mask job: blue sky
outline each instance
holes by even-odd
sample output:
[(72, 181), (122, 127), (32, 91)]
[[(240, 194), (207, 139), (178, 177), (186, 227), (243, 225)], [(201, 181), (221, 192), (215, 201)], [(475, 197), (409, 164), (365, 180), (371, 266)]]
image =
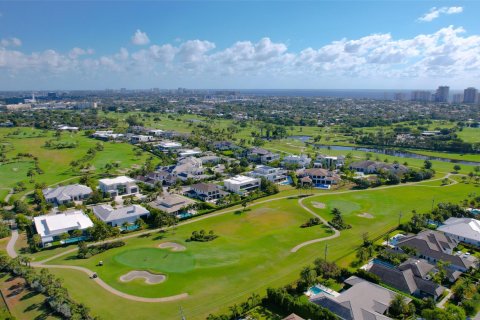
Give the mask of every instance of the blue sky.
[(384, 1), (183, 1), (117, 2), (95, 1), (73, 2), (17, 1), (0, 2), (0, 86), (5, 89), (81, 89), (175, 87), (204, 88), (372, 88), (387, 89), (432, 88), (446, 83), (457, 89), (480, 84), (480, 48), (480, 1)]

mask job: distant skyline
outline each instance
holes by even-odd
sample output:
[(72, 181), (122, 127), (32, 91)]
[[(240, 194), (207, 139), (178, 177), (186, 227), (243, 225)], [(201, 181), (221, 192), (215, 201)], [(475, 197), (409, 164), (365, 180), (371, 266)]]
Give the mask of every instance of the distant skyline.
[(124, 88), (135, 89), (181, 87), (203, 89), (215, 88), (254, 89), (434, 89), (441, 85), (449, 85), (453, 90), (480, 86), (480, 2), (466, 1), (357, 1), (193, 1), (109, 2), (95, 1), (75, 2), (12, 1), (0, 3), (0, 90), (49, 90)]

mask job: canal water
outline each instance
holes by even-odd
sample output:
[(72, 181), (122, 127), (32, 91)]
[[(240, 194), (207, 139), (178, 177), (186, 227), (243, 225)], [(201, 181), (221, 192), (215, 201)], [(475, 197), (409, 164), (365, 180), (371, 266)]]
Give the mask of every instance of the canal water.
[[(430, 156), (422, 155), (407, 151), (382, 148), (356, 147), (348, 146), (328, 145), (314, 144), (314, 146), (318, 148), (334, 150), (343, 151), (354, 151), (369, 152), (373, 153), (382, 154), (404, 158), (411, 158), (425, 160), (432, 160), (445, 162), (459, 164), (469, 165), (476, 166), (480, 165), (480, 162), (451, 159), (443, 157)], [(291, 136), (288, 138), (301, 141), (306, 142), (310, 140), (311, 136), (303, 135), (296, 136)]]

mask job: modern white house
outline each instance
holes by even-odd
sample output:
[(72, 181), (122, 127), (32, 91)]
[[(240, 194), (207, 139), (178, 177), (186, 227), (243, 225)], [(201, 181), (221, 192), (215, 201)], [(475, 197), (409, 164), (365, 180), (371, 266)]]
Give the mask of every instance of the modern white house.
[(156, 145), (156, 146), (159, 150), (166, 153), (169, 152), (173, 152), (182, 147), (182, 144), (178, 142), (167, 141), (163, 141)]
[(97, 131), (90, 136), (93, 137), (93, 138), (105, 141), (112, 140), (119, 140), (124, 138), (125, 136), (124, 134), (116, 133), (113, 132), (113, 130), (107, 130), (105, 131)]
[(197, 156), (202, 154), (202, 151), (198, 149), (180, 149), (178, 155), (181, 157)]
[(139, 189), (134, 179), (130, 178), (126, 176), (120, 176), (113, 178), (99, 179), (99, 188), (105, 195), (109, 195), (113, 197), (118, 196), (124, 195), (135, 194), (139, 192)]
[(224, 185), (226, 189), (226, 190), (239, 194), (243, 194), (247, 192), (251, 191), (260, 187), (261, 182), (261, 178), (255, 178), (242, 175), (238, 175), (234, 177), (229, 179), (224, 180)]
[(257, 165), (254, 170), (248, 173), (249, 177), (260, 178), (264, 178), (269, 181), (276, 183), (279, 183), (285, 181), (287, 177), (286, 176), (286, 171), (280, 168), (276, 168), (264, 165)]
[(125, 222), (129, 224), (133, 224), (140, 218), (145, 218), (149, 216), (150, 212), (145, 208), (139, 205), (134, 205), (126, 206), (115, 208), (108, 204), (101, 204), (93, 207), (93, 213), (101, 220), (107, 224), (111, 226), (122, 226)]
[(48, 188), (41, 190), (44, 196), (46, 201), (55, 205), (60, 205), (71, 202), (76, 201), (82, 201), (88, 198), (92, 193), (92, 189), (88, 186), (77, 184), (71, 185), (61, 186), (54, 188)]
[(143, 143), (153, 141), (156, 139), (152, 136), (148, 135), (133, 135), (130, 137), (130, 141), (132, 144)]
[(337, 156), (319, 155), (316, 159), (314, 163), (314, 167), (319, 168), (324, 168), (328, 169), (333, 168), (337, 168), (342, 167), (345, 163), (345, 157), (343, 156)]
[(300, 168), (304, 168), (310, 165), (312, 159), (310, 158), (306, 155), (302, 155), (298, 156), (299, 155), (288, 155), (283, 158), (282, 162), (283, 166), (293, 166), (291, 165), (297, 166)]
[(75, 210), (62, 213), (50, 215), (45, 215), (34, 217), (34, 221), (35, 227), (42, 240), (42, 245), (57, 240), (60, 235), (75, 230), (84, 230), (93, 226), (93, 223), (89, 217), (81, 210)]
[(441, 231), (449, 237), (465, 243), (480, 247), (480, 221), (472, 218), (458, 218), (452, 217), (443, 222), (443, 225), (437, 228), (437, 231)]

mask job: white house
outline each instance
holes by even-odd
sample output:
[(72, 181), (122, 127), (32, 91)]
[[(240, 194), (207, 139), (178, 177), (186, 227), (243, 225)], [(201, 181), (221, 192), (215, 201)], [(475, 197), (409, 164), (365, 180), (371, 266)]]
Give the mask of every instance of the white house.
[(62, 186), (54, 188), (48, 188), (41, 190), (47, 202), (59, 205), (74, 201), (81, 201), (88, 198), (92, 194), (92, 189), (88, 186), (77, 184), (73, 184), (75, 185), (70, 185)]
[(165, 152), (172, 152), (182, 147), (182, 144), (178, 142), (167, 141), (163, 141), (156, 145), (156, 146), (160, 151)]
[(148, 135), (133, 135), (130, 137), (130, 141), (132, 144), (143, 143), (153, 141), (156, 139), (152, 136)]
[(202, 151), (198, 149), (180, 149), (178, 155), (181, 157), (186, 157), (200, 155), (202, 154)]
[(480, 247), (480, 221), (472, 218), (456, 218), (452, 217), (444, 221), (443, 225), (436, 229), (442, 232), (451, 238), (455, 239), (461, 242), (467, 243), (475, 246)]
[(249, 177), (260, 178), (264, 178), (269, 181), (276, 183), (278, 183), (282, 182), (286, 180), (285, 170), (264, 165), (257, 165), (254, 170), (248, 173)]
[(113, 197), (122, 195), (135, 194), (139, 192), (139, 189), (134, 179), (124, 176), (118, 176), (120, 177), (113, 178), (99, 179), (99, 187), (102, 192)]
[(325, 169), (334, 168), (338, 168), (343, 166), (345, 162), (345, 157), (343, 156), (337, 156), (319, 155), (316, 159), (314, 163), (314, 167), (319, 168), (327, 168)]
[(295, 155), (289, 155), (284, 157), (282, 163), (284, 166), (295, 165), (301, 168), (303, 168), (309, 166), (312, 160), (311, 158), (310, 158), (306, 155), (299, 155), (301, 156)]
[(58, 214), (50, 215), (45, 215), (34, 217), (34, 221), (35, 227), (42, 240), (42, 244), (48, 243), (57, 240), (60, 235), (74, 230), (84, 230), (93, 226), (93, 223), (87, 215), (82, 210), (75, 210)]
[(229, 179), (224, 180), (224, 185), (227, 190), (235, 193), (242, 194), (249, 191), (259, 188), (261, 183), (261, 179), (259, 178), (255, 178), (242, 175), (238, 175), (234, 177)]
[(93, 207), (93, 213), (101, 220), (111, 226), (122, 226), (125, 222), (129, 224), (134, 224), (138, 218), (146, 218), (150, 213), (147, 209), (139, 205), (126, 206), (118, 208), (114, 208), (108, 204), (101, 204)]

